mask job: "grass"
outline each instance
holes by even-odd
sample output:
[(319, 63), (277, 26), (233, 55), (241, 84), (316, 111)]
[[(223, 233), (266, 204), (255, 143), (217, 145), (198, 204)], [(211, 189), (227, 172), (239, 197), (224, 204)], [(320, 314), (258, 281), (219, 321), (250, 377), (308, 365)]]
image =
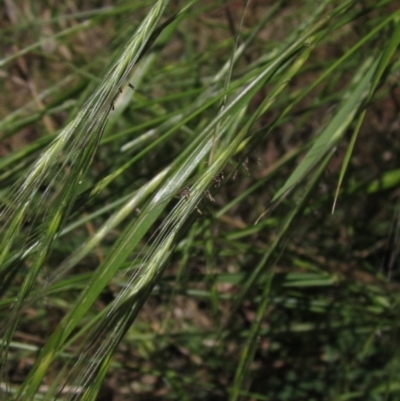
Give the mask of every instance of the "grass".
[(397, 398), (399, 377), (397, 334), (398, 280), (398, 143), (397, 136), (400, 12), (394, 1), (368, 2), (326, 0), (316, 7), (314, 2), (201, 1), (117, 1), (108, 6), (94, 0), (78, 10), (73, 4), (7, 1), (4, 5), (2, 38), (5, 50), (0, 65), (3, 93), (9, 94), (0, 101), (0, 152), (1, 211), (0, 278), (2, 333), (2, 376), (0, 400), (118, 400), (138, 399), (223, 400), (388, 400)]

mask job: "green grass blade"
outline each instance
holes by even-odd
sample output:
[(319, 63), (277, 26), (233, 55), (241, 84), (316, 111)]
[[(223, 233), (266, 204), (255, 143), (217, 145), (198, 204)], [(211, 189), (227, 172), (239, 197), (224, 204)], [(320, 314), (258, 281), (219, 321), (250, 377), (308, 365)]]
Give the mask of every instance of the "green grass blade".
[(361, 69), (362, 73), (358, 72), (355, 78), (358, 82), (348, 97), (343, 103), (334, 117), (328, 125), (318, 137), (310, 150), (300, 164), (299, 164), (283, 186), (275, 195), (272, 201), (276, 201), (301, 181), (304, 177), (338, 142), (342, 137), (349, 126), (353, 121), (354, 117), (366, 98), (370, 89), (372, 80), (378, 65), (378, 60), (371, 64), (370, 58)]

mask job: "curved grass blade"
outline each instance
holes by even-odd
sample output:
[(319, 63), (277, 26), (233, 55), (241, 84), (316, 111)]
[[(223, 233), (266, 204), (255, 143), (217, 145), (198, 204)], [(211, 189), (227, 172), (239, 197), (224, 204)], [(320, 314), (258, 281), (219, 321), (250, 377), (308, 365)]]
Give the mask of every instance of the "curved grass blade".
[[(394, 19), (395, 29), (388, 44), (385, 48), (376, 71), (374, 75), (370, 90), (367, 98), (366, 103), (370, 101), (374, 94), (385, 70), (399, 45), (400, 41), (400, 17)], [(357, 136), (365, 116), (366, 110), (364, 110), (361, 114), (358, 119), (349, 145), (346, 150), (346, 152), (341, 169), (335, 194), (332, 209), (332, 215), (334, 212), (335, 208), (341, 185), (353, 151)]]
[(304, 177), (337, 143), (342, 137), (349, 126), (353, 121), (354, 117), (366, 98), (371, 85), (371, 81), (378, 65), (378, 60), (371, 64), (372, 60), (368, 59), (361, 70), (356, 74), (355, 81), (358, 82), (347, 99), (343, 103), (339, 110), (325, 129), (318, 137), (310, 150), (285, 183), (278, 191), (272, 199), (273, 202), (280, 198), (301, 181)]

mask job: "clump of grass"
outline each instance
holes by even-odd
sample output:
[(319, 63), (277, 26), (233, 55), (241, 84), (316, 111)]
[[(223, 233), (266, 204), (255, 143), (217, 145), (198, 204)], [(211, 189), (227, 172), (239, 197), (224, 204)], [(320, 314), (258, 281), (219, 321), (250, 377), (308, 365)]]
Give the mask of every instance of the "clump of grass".
[[(2, 200), (1, 275), (3, 395), (16, 400), (45, 399), (94, 400), (105, 391), (105, 382), (118, 400), (137, 395), (183, 399), (366, 399), (386, 399), (398, 392), (396, 331), (397, 273), (394, 268), (397, 253), (396, 164), (397, 147), (387, 148), (378, 134), (365, 129), (373, 121), (377, 127), (393, 124), (392, 114), (383, 121), (374, 121), (382, 101), (396, 108), (396, 58), (400, 37), (399, 13), (390, 1), (360, 5), (354, 1), (325, 1), (316, 8), (310, 1), (294, 6), (281, 1), (271, 6), (249, 1), (239, 9), (236, 2), (176, 3), (160, 0), (122, 3), (112, 8), (65, 15), (58, 9), (36, 9), (38, 13), (55, 12), (55, 18), (42, 24), (55, 30), (45, 39), (41, 36), (5, 57), (0, 64), (12, 78), (14, 66), (34, 55), (50, 66), (53, 60), (38, 51), (51, 40), (63, 49), (57, 56), (78, 52), (76, 33), (83, 38), (108, 23), (110, 40), (101, 59), (103, 74), (95, 64), (63, 60), (63, 68), (73, 70), (66, 82), (75, 86), (67, 93), (60, 91), (61, 75), (32, 93), (35, 102), (7, 112), (0, 125), (9, 146), (1, 163)], [(33, 26), (9, 7), (10, 32)], [(14, 150), (12, 139), (31, 129), (42, 133)], [(27, 86), (40, 85), (27, 73)], [(28, 372), (16, 366), (17, 359), (25, 362)], [(76, 21), (87, 20), (71, 28), (64, 21)], [(373, 145), (364, 148), (364, 135)], [(366, 160), (375, 157), (375, 170)], [(26, 339), (38, 336), (36, 345)], [(376, 155), (382, 149), (385, 159)]]

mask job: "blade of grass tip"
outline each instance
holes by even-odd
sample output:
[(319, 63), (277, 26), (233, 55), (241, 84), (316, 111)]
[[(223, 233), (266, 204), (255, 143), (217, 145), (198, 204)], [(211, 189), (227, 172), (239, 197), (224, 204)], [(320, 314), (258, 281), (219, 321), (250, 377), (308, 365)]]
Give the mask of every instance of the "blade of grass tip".
[[(373, 77), (370, 91), (366, 100), (366, 104), (370, 101), (380, 81), (383, 74), (400, 43), (400, 30), (399, 15), (394, 20), (395, 28), (393, 33), (379, 60), (379, 64)], [(335, 208), (341, 185), (351, 157), (357, 137), (366, 113), (365, 109), (358, 119), (349, 145), (346, 150), (346, 153), (341, 168), (332, 208), (332, 215), (334, 212)]]
[(309, 151), (282, 187), (278, 191), (272, 199), (272, 203), (284, 195), (302, 180), (307, 173), (324, 157), (329, 150), (333, 148), (342, 137), (348, 127), (353, 121), (354, 117), (365, 99), (370, 88), (371, 81), (378, 65), (378, 60), (371, 64), (372, 60), (370, 57), (359, 70), (354, 77), (354, 81), (357, 82), (347, 99), (344, 100), (342, 105), (331, 121), (318, 137)]
[[(267, 274), (268, 276), (264, 289), (261, 302), (257, 310), (256, 317), (252, 323), (249, 335), (246, 341), (246, 344), (242, 352), (238, 367), (236, 371), (230, 401), (238, 401), (243, 387), (249, 373), (250, 365), (254, 357), (257, 346), (257, 341), (265, 313), (268, 306), (269, 296), (273, 275), (273, 269), (271, 265), (270, 270)], [(305, 206), (309, 197), (319, 181), (332, 155), (332, 152), (325, 157), (325, 158), (312, 178), (308, 186), (304, 192), (299, 202), (290, 214), (284, 226), (274, 243), (257, 266), (254, 273), (249, 278), (239, 296), (235, 302), (235, 306), (241, 304), (245, 295), (251, 288), (262, 271), (270, 265), (270, 261), (270, 257), (274, 254), (284, 237), (291, 227), (296, 217), (301, 213)], [(231, 312), (235, 313), (238, 307), (234, 307)], [(228, 321), (232, 321), (231, 317)]]
[(346, 171), (352, 155), (357, 137), (363, 121), (365, 116), (366, 110), (364, 110), (358, 119), (349, 144), (346, 151), (341, 168), (337, 187), (335, 192), (334, 201), (332, 207), (332, 214), (334, 214), (335, 209), (341, 185), (343, 181), (344, 177)]

